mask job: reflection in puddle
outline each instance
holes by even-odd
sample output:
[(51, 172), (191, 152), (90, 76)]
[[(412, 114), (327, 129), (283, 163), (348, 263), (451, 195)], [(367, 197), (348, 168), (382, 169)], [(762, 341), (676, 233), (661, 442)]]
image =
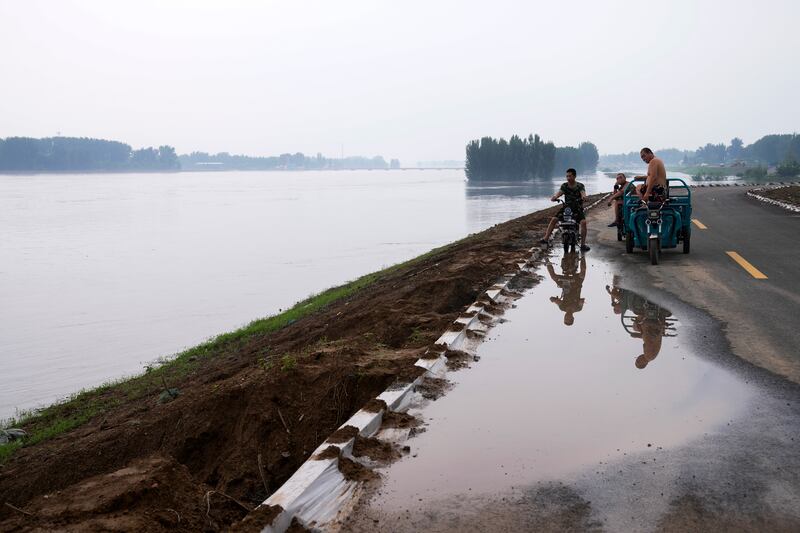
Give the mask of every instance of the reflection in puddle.
[(550, 301), (558, 305), (559, 309), (564, 312), (564, 324), (569, 326), (574, 324), (574, 314), (582, 310), (585, 300), (581, 296), (581, 291), (586, 272), (586, 259), (582, 255), (579, 260), (576, 254), (564, 254), (561, 260), (562, 274), (557, 274), (551, 262), (547, 260), (547, 270), (550, 277), (562, 291), (561, 297), (551, 297)]
[(625, 289), (619, 286), (619, 276), (614, 276), (613, 286), (605, 286), (611, 296), (612, 304), (615, 313), (621, 315), (621, 321), (624, 328), (631, 337), (642, 339), (642, 353), (635, 358), (635, 367), (643, 369), (658, 356), (661, 349), (663, 337), (676, 337), (676, 321), (668, 310), (650, 301), (633, 291)]
[[(412, 412), (429, 423), (428, 430), (408, 442), (414, 453), (385, 468), (382, 492), (370, 505), (386, 510), (422, 507), (421, 501), (476, 494), (499, 493), (543, 481), (560, 480), (579, 475), (590, 467), (649, 451), (680, 446), (715, 430), (733, 419), (752, 398), (752, 388), (729, 372), (690, 352), (684, 343), (686, 334), (671, 312), (625, 287), (606, 262), (593, 257), (581, 258), (574, 256), (553, 258), (539, 273), (549, 275), (505, 313), (506, 322), (491, 330), (487, 341), (479, 346), (480, 361), (469, 369), (447, 374), (457, 385), (445, 396)], [(553, 297), (553, 284), (562, 292)]]

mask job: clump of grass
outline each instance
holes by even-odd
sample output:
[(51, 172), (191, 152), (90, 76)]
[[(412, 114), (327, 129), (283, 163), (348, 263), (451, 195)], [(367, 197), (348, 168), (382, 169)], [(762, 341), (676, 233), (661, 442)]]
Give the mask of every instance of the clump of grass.
[[(189, 374), (206, 358), (233, 350), (252, 337), (277, 331), (337, 301), (351, 296), (375, 283), (382, 278), (402, 268), (424, 260), (453, 247), (472, 236), (430, 251), (406, 262), (371, 273), (343, 285), (328, 289), (299, 302), (289, 309), (276, 315), (256, 320), (237, 330), (219, 335), (171, 357), (161, 359), (154, 365), (148, 366), (143, 374), (112, 381), (92, 389), (86, 389), (63, 400), (41, 409), (26, 412), (13, 419), (0, 423), (0, 427), (24, 427), (29, 435), (21, 441), (16, 441), (0, 446), (0, 466), (20, 448), (37, 444), (76, 428), (122, 403), (160, 392), (165, 379), (173, 380)], [(294, 369), (297, 362), (293, 356), (284, 356), (280, 369), (286, 371)], [(262, 368), (269, 370), (273, 366), (266, 360)]]
[(297, 364), (297, 358), (290, 354), (287, 354), (282, 357), (281, 362), (281, 370), (285, 372), (291, 371), (295, 368)]
[(14, 441), (0, 446), (0, 466), (9, 458), (20, 448), (22, 447), (22, 442), (18, 441)]

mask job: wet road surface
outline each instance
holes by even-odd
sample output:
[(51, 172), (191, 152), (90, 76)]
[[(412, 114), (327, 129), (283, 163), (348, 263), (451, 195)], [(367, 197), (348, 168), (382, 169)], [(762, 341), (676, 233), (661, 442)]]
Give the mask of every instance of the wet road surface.
[[(800, 310), (800, 238), (800, 215), (747, 197), (744, 187), (692, 188), (693, 215), (692, 248), (690, 255), (683, 255), (678, 249), (664, 251), (660, 265), (648, 266), (645, 252), (626, 254), (621, 243), (617, 243), (615, 230), (604, 226), (613, 219), (610, 209), (590, 214), (590, 241), (603, 244), (590, 252), (602, 255), (613, 263), (617, 270), (626, 274), (628, 282), (664, 290), (693, 306), (705, 310), (721, 322), (735, 354), (766, 369), (800, 383), (800, 330), (797, 317)], [(759, 280), (728, 253), (733, 252), (767, 277)]]
[(443, 531), (598, 530), (623, 531), (680, 530), (703, 528), (793, 530), (800, 526), (800, 460), (795, 452), (800, 429), (800, 392), (796, 385), (733, 358), (715, 320), (660, 291), (637, 290), (636, 276), (629, 284), (619, 265), (596, 254), (583, 259), (557, 254), (540, 273), (545, 279), (504, 314), (507, 322), (496, 327), (476, 352), (480, 358), (471, 368), (446, 375), (456, 386), (441, 399), (420, 404), (411, 412), (426, 422), (428, 429), (408, 442), (412, 453), (379, 472), (384, 480), (376, 492), (366, 495), (343, 529), (357, 531)]

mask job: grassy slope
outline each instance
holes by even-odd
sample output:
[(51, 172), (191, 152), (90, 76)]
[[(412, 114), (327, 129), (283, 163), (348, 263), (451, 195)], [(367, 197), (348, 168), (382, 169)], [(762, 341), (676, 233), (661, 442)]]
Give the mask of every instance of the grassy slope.
[(279, 314), (256, 320), (237, 330), (223, 334), (163, 361), (158, 365), (137, 376), (113, 381), (92, 389), (84, 390), (48, 407), (23, 414), (20, 418), (8, 421), (4, 427), (22, 427), (29, 433), (26, 439), (0, 446), (0, 466), (20, 448), (40, 443), (79, 426), (117, 406), (126, 401), (135, 400), (149, 394), (175, 379), (184, 376), (199, 366), (202, 360), (235, 348), (243, 341), (255, 335), (261, 335), (276, 331), (338, 300), (348, 297), (369, 286), (394, 271), (426, 259), (450, 248), (463, 241), (461, 240), (430, 251), (406, 262), (361, 277), (343, 285), (326, 290), (297, 303), (291, 308)]

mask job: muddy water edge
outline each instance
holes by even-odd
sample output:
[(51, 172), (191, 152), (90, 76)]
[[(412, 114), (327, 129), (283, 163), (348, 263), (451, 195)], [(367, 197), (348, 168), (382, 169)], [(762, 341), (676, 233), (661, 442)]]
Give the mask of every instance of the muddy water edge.
[(620, 531), (685, 530), (694, 528), (796, 530), (800, 524), (800, 462), (795, 451), (800, 435), (800, 393), (797, 386), (733, 357), (717, 324), (709, 316), (647, 286), (645, 277), (630, 274), (601, 253), (582, 258), (555, 253), (539, 273), (545, 279), (522, 297), (477, 350), (478, 360), (465, 369), (447, 373), (453, 389), (436, 401), (421, 398), (409, 413), (424, 421), (425, 429), (407, 442), (410, 450), (403, 458), (379, 470), (384, 480), (365, 496), (342, 530), (428, 531), (603, 530)]

